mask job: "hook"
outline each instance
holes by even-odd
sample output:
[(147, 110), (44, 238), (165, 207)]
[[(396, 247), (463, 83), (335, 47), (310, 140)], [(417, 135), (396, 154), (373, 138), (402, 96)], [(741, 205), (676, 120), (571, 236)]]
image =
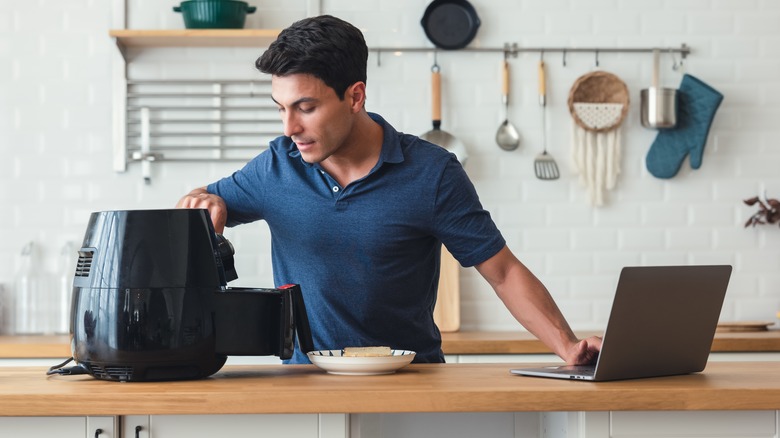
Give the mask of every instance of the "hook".
[(672, 59), (672, 69), (673, 71), (677, 71), (679, 68), (676, 57), (675, 57), (673, 49), (669, 48), (669, 53)]
[(562, 63), (563, 67), (566, 67), (567, 65), (566, 58), (567, 52), (565, 48), (562, 51)]
[(433, 52), (434, 56), (434, 61), (433, 65), (431, 69), (432, 72), (439, 72), (440, 70), (440, 68), (437, 61), (438, 50), (434, 50)]
[[(544, 60), (544, 49), (541, 49), (540, 52), (540, 61), (543, 62)], [(565, 67), (565, 62), (564, 65)]]
[(511, 47), (509, 43), (505, 43), (504, 46), (504, 59), (505, 61), (508, 59), (510, 52), (511, 49), (509, 48)]
[(382, 51), (380, 50), (378, 51), (377, 52), (377, 67), (381, 67), (381, 55)]
[(681, 58), (684, 59), (685, 59), (690, 52), (690, 48), (684, 43), (682, 43), (681, 46), (680, 50)]
[(597, 49), (593, 52), (595, 52), (595, 66), (598, 67), (600, 66), (599, 59), (599, 50)]

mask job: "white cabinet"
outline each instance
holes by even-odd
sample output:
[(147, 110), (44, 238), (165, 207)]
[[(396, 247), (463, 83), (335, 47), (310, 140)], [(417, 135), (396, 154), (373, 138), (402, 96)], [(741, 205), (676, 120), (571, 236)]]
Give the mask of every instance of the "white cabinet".
[(51, 437), (62, 438), (119, 438), (116, 432), (116, 417), (111, 416), (107, 417), (0, 417), (0, 437), (19, 438), (47, 438)]
[(485, 412), (456, 412), (452, 413), (411, 413), (389, 414), (351, 414), (350, 438), (472, 438), (476, 437), (493, 438), (540, 438), (544, 436), (539, 421), (541, 414), (533, 412), (499, 412), (495, 413)]
[(577, 433), (571, 436), (602, 438), (666, 438), (689, 437), (734, 438), (750, 437), (757, 438), (778, 438), (778, 411), (621, 411), (619, 412), (603, 412), (569, 413), (568, 424), (580, 424)]
[(258, 436), (296, 438), (348, 438), (348, 415), (344, 414), (237, 414), (235, 415), (172, 415), (128, 416), (122, 417), (122, 438), (173, 438), (226, 437), (254, 437)]
[(502, 438), (703, 438), (778, 438), (778, 411), (615, 411), (609, 412), (476, 413), (352, 414), (351, 438), (468, 438), (479, 437)]
[(259, 414), (215, 415), (165, 415), (110, 417), (0, 417), (0, 437), (49, 438), (168, 438), (235, 437), (335, 438), (414, 438), (418, 437), (467, 438), (478, 436), (503, 438), (669, 438), (692, 437), (731, 438), (743, 437), (764, 438), (780, 438), (778, 411), (615, 411), (607, 412), (491, 413), (419, 413), (397, 414)]

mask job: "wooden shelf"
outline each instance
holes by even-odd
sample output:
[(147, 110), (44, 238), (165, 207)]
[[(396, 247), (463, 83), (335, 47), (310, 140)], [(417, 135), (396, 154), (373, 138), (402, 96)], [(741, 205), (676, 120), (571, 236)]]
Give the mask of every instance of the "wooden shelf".
[(120, 47), (143, 47), (147, 48), (158, 47), (254, 47), (261, 48), (266, 47), (275, 40), (280, 31), (275, 29), (189, 29), (167, 30), (137, 30), (119, 29), (110, 31), (109, 35), (115, 39)]

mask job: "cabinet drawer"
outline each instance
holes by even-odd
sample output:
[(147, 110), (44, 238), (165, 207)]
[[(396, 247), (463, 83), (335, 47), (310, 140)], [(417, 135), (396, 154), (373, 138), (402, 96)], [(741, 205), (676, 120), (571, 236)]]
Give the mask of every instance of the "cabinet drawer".
[(244, 415), (200, 415), (196, 416), (182, 415), (154, 415), (150, 417), (150, 430), (153, 437), (187, 438), (208, 437), (247, 436), (259, 436), (301, 438), (318, 437), (318, 414), (246, 414)]
[(776, 437), (776, 411), (714, 411), (634, 412), (612, 412), (610, 416), (611, 438), (634, 437), (678, 437), (682, 436), (691, 437)]

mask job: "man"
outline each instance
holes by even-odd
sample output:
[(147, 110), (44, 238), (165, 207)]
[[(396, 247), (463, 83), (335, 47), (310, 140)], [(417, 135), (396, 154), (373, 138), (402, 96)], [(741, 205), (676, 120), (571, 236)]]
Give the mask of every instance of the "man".
[[(473, 186), (453, 154), (416, 136), (400, 133), (379, 116), (365, 111), (367, 48), (362, 33), (352, 25), (329, 15), (300, 20), (283, 31), (256, 63), (258, 70), (272, 75), (272, 95), (284, 124), (284, 135), (271, 142), (269, 148), (232, 175), (186, 195), (176, 205), (181, 208), (208, 208), (217, 233), (229, 226), (265, 219), (271, 231), (274, 280), (276, 284), (297, 283), (301, 285), (317, 350), (381, 345), (417, 351), (416, 362), (443, 362), (440, 334), (433, 319), (442, 242), (463, 266), (474, 266), (493, 288), (516, 319), (569, 364), (592, 363), (600, 348), (600, 338), (577, 340), (545, 287), (509, 250), (487, 211), (483, 209)], [(305, 353), (296, 348), (292, 363), (308, 363)]]

